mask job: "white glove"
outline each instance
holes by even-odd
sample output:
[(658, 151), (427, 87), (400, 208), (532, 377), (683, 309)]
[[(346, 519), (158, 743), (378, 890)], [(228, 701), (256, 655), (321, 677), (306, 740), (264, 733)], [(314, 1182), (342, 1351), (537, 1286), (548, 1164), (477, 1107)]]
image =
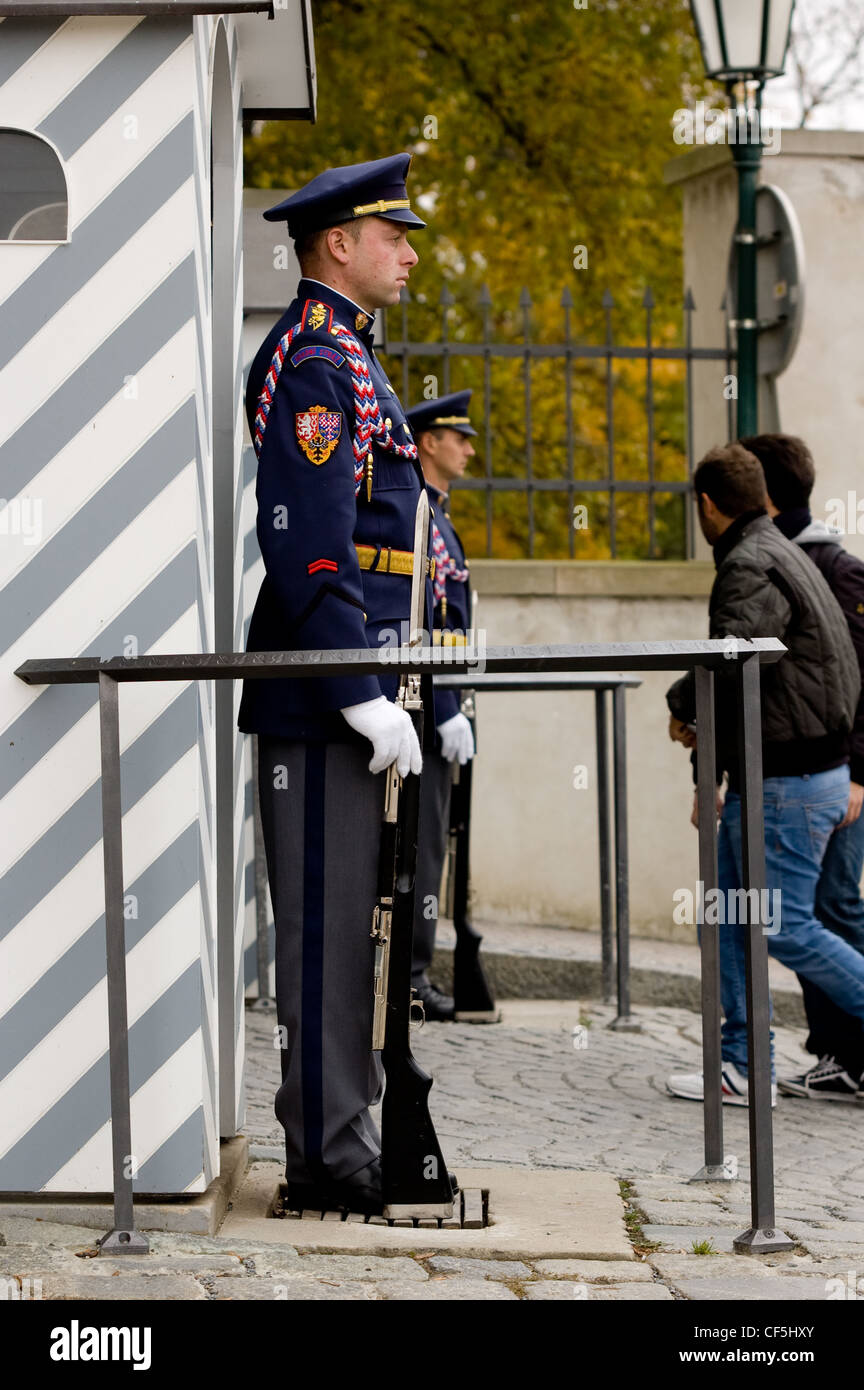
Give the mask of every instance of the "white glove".
[(373, 756), (368, 769), (374, 773), (381, 772), (395, 761), (398, 773), (402, 778), (410, 772), (420, 774), (422, 767), (422, 753), (410, 715), (383, 696), (345, 708), (340, 710), (350, 727), (370, 740), (373, 746)]
[(467, 763), (474, 755), (474, 741), (472, 728), (469, 720), (460, 712), (436, 727), (442, 742), (442, 755), (449, 763), (457, 759), (460, 765)]

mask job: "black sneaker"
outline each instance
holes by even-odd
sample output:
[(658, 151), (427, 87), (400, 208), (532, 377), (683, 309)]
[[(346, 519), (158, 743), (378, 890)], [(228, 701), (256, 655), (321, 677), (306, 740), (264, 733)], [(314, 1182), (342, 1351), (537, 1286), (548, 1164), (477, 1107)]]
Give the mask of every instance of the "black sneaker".
[(778, 1080), (779, 1090), (786, 1095), (809, 1099), (848, 1102), (854, 1102), (859, 1094), (859, 1085), (832, 1056), (823, 1056), (814, 1067), (802, 1074), (796, 1076)]

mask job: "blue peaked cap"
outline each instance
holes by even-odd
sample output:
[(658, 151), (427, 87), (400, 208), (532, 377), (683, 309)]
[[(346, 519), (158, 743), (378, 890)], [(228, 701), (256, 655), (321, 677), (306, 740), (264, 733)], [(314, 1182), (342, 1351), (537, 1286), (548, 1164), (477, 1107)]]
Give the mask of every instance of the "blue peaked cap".
[(405, 412), (412, 433), (415, 437), (425, 430), (437, 428), (451, 428), (464, 435), (476, 436), (477, 432), (471, 425), (468, 412), (472, 390), (468, 389), (423, 402)]
[(333, 168), (324, 171), (284, 201), (264, 212), (263, 217), (269, 221), (287, 221), (289, 235), (292, 239), (363, 216), (376, 215), (414, 227), (425, 227), (426, 223), (411, 211), (405, 182), (412, 156), (408, 153), (400, 154), (358, 164)]

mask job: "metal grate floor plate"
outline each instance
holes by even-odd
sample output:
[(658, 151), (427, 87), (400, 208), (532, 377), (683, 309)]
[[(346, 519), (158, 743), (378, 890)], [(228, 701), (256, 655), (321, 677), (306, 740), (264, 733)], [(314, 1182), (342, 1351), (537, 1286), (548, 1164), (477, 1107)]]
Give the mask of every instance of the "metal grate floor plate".
[(344, 1223), (422, 1229), (482, 1229), (488, 1225), (489, 1188), (461, 1189), (454, 1200), (453, 1216), (449, 1218), (386, 1219), (382, 1216), (369, 1216), (358, 1213), (351, 1213), (345, 1209), (326, 1211), (297, 1211), (288, 1209), (286, 1205), (287, 1184), (281, 1182), (278, 1196), (271, 1214), (274, 1218), (292, 1221), (312, 1221), (334, 1223)]

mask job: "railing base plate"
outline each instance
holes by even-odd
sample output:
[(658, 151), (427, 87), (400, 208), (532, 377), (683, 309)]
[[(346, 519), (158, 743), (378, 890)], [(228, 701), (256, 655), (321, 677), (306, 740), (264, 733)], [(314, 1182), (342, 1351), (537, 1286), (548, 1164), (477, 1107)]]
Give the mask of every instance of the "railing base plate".
[(608, 1024), (609, 1029), (616, 1031), (635, 1033), (642, 1033), (642, 1025), (631, 1015), (619, 1015), (617, 1018)]
[(115, 1229), (98, 1239), (96, 1243), (99, 1248), (99, 1254), (115, 1256), (120, 1254), (145, 1255), (149, 1253), (149, 1242), (146, 1236), (135, 1230)]
[(733, 1249), (735, 1253), (746, 1254), (755, 1254), (785, 1251), (794, 1249), (796, 1242), (782, 1232), (773, 1228), (755, 1228), (751, 1227), (733, 1240)]
[(714, 1165), (705, 1165), (690, 1178), (688, 1182), (729, 1181), (738, 1180), (738, 1160), (736, 1155), (725, 1155), (722, 1164)]

